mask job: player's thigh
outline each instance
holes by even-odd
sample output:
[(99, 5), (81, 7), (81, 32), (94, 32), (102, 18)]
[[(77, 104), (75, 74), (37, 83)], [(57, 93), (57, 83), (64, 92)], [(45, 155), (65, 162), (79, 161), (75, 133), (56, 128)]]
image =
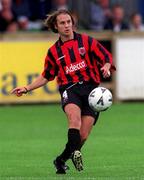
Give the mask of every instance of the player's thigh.
[(65, 105), (64, 110), (67, 116), (68, 120), (69, 128), (73, 128), (80, 129), (81, 125), (81, 110), (79, 106), (73, 103), (67, 103), (69, 104)]
[(85, 116), (82, 116), (82, 120), (80, 132), (82, 141), (83, 140), (86, 140), (90, 133), (93, 127), (94, 121), (95, 123), (95, 118), (91, 116), (87, 115), (83, 115)]

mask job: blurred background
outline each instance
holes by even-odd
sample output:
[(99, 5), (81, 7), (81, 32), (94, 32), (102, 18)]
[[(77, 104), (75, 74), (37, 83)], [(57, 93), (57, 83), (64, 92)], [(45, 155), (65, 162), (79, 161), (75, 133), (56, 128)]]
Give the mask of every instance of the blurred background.
[(117, 67), (117, 71), (109, 80), (104, 80), (102, 85), (109, 88), (113, 93), (115, 102), (117, 101), (134, 100), (144, 100), (144, 75), (143, 71), (144, 59), (144, 27), (143, 23), (144, 15), (144, 1), (140, 0), (76, 0), (78, 1), (70, 0), (0, 0), (0, 104), (31, 102), (59, 102), (59, 96), (57, 90), (57, 86), (55, 82), (50, 83), (45, 87), (30, 93), (25, 97), (19, 99), (9, 94), (10, 90), (17, 86), (20, 86), (31, 82), (42, 72), (44, 60), (47, 50), (55, 41), (58, 37), (44, 27), (43, 22), (47, 14), (48, 14), (55, 10), (64, 8), (70, 10), (75, 20), (76, 28), (77, 32), (86, 33), (100, 41), (113, 55), (114, 62)]

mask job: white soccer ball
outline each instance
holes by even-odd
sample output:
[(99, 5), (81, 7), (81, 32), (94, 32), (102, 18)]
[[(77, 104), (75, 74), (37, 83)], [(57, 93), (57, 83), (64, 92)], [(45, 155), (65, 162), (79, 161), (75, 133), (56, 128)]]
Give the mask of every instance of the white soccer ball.
[(106, 88), (102, 87), (98, 87), (94, 89), (90, 92), (88, 99), (89, 104), (92, 109), (97, 112), (104, 111), (108, 109), (112, 104), (112, 93)]

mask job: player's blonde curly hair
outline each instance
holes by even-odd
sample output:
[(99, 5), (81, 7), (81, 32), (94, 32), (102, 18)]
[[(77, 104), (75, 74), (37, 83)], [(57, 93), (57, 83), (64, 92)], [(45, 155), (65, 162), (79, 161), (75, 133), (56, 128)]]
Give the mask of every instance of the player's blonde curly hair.
[(51, 29), (54, 33), (58, 33), (58, 31), (55, 27), (55, 26), (57, 22), (57, 16), (61, 14), (68, 14), (71, 18), (73, 26), (74, 24), (74, 20), (71, 14), (68, 10), (63, 9), (61, 10), (56, 11), (51, 14), (47, 15), (47, 17), (44, 22), (44, 24), (47, 28), (48, 26), (48, 29)]

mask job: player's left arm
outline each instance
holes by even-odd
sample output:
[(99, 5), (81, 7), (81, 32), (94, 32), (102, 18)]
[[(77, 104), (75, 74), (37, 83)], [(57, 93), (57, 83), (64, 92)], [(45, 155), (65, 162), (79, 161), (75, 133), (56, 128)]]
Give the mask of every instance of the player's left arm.
[(106, 63), (101, 67), (100, 71), (101, 70), (104, 78), (110, 77), (111, 73), (110, 68), (111, 70), (111, 64), (110, 63)]
[(97, 63), (99, 64), (100, 68), (100, 69), (102, 72), (104, 78), (106, 78), (110, 76), (112, 71), (115, 70), (115, 66), (113, 66), (112, 54), (97, 41), (94, 39), (93, 38), (91, 45), (91, 51), (93, 54), (95, 58), (96, 60), (97, 58)]

